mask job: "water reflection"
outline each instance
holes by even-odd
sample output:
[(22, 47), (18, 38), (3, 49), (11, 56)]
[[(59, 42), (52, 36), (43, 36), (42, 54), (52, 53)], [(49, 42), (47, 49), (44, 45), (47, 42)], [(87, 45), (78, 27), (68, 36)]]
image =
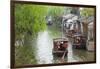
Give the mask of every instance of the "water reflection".
[(79, 61), (75, 59), (74, 56), (72, 48), (71, 42), (69, 42), (68, 49), (68, 62), (76, 62)]
[(48, 64), (46, 63), (52, 63), (53, 56), (52, 55), (52, 45), (53, 47), (52, 41), (52, 37), (51, 39), (47, 31), (43, 31), (45, 32), (40, 32), (38, 33), (37, 42), (37, 59), (39, 64), (46, 64), (44, 63)]

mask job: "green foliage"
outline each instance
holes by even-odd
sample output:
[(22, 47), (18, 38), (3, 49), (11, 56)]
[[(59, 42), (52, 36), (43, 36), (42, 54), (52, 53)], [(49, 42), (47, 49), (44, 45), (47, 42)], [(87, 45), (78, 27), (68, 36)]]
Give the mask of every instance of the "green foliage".
[(79, 7), (73, 7), (72, 6), (71, 11), (70, 13), (75, 15), (80, 16), (80, 14)]
[(94, 14), (94, 8), (84, 8), (80, 11), (81, 15), (81, 16), (90, 17), (88, 16), (93, 16)]
[(49, 15), (54, 16), (62, 15), (64, 12), (64, 7), (63, 7), (51, 6), (53, 7), (49, 7), (48, 12)]
[(41, 30), (44, 30), (46, 27), (45, 16), (47, 12), (46, 7), (45, 6), (37, 5), (22, 4), (16, 4), (15, 7), (15, 32), (16, 30), (15, 34), (16, 32), (16, 37), (19, 38), (23, 35), (27, 34), (32, 35), (36, 35), (34, 34)]
[(16, 45), (15, 49), (16, 47), (15, 52), (15, 57), (16, 55), (15, 60), (16, 67), (17, 66), (29, 64), (36, 64), (36, 61), (38, 60), (36, 60), (34, 52), (33, 53), (34, 49), (33, 50), (32, 46), (28, 46), (30, 45), (26, 46), (19, 46), (17, 47)]
[(61, 18), (64, 13), (65, 9), (64, 7), (52, 6), (50, 8), (49, 6), (48, 12), (48, 16), (51, 16), (53, 20), (53, 23), (57, 26), (61, 25), (62, 18), (61, 20)]

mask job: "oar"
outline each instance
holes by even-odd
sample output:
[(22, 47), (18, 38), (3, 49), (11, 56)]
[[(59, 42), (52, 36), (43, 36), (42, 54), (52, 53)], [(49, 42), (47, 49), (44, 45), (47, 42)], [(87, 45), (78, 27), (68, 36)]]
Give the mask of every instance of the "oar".
[(62, 57), (63, 60), (64, 58), (66, 53), (66, 49)]

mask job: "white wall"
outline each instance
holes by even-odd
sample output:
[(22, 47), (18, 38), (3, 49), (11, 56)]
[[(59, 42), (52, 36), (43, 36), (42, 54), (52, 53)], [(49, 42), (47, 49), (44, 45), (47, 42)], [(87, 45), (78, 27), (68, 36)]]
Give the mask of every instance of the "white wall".
[[(10, 0), (0, 0), (0, 69), (6, 69), (10, 67), (10, 59), (9, 61), (10, 57)], [(100, 29), (99, 25), (100, 27), (100, 4), (99, 6), (100, 0), (32, 0), (35, 1), (50, 2), (64, 3), (75, 4), (83, 4), (92, 5), (96, 5), (97, 7), (97, 63), (95, 64), (91, 64), (77, 65), (72, 65), (58, 66), (47, 67), (43, 67), (33, 68), (34, 69), (98, 69), (100, 64), (100, 53), (99, 55), (100, 49), (100, 43), (99, 45), (100, 41), (99, 43), (100, 34), (99, 29)]]

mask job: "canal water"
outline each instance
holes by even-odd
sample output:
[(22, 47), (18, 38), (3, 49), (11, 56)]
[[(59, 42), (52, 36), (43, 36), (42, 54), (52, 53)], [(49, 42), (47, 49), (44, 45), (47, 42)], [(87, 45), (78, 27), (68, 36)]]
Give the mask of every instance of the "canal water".
[(56, 28), (52, 27), (48, 27), (47, 29), (38, 33), (36, 39), (32, 40), (36, 42), (35, 46), (33, 42), (33, 45), (36, 50), (32, 52), (36, 53), (35, 54), (35, 57), (37, 61), (36, 65), (37, 64), (47, 64), (58, 63), (62, 63), (75, 62), (79, 62), (90, 61), (94, 61), (94, 52), (90, 52), (85, 50), (74, 49), (73, 51), (71, 42), (69, 39), (68, 50), (68, 56), (66, 57), (62, 60), (60, 56), (60, 58), (58, 57), (53, 57), (52, 51), (53, 47), (53, 39), (56, 38), (62, 38), (63, 37), (68, 38), (63, 34), (62, 30), (58, 29), (55, 27)]

